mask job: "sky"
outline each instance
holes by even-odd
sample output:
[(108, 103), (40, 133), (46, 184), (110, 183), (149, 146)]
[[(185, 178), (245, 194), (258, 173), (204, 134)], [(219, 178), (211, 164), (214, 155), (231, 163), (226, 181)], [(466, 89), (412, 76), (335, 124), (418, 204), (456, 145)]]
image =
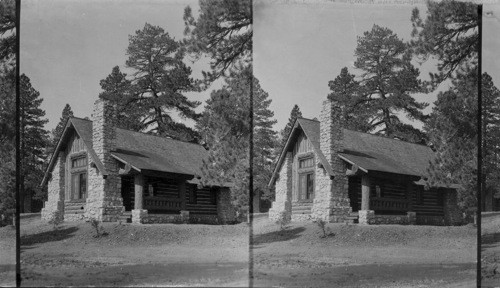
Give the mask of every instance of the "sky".
[[(128, 36), (143, 28), (146, 22), (161, 27), (177, 40), (183, 39), (184, 26), (183, 15), (185, 6), (190, 5), (196, 16), (198, 12), (198, 0), (122, 0), (118, 1), (108, 0), (23, 0), (21, 10), (21, 28), (20, 71), (29, 77), (34, 88), (39, 91), (43, 100), (42, 109), (46, 110), (46, 117), (49, 121), (45, 128), (51, 130), (58, 124), (64, 106), (69, 103), (76, 117), (90, 117), (94, 103), (101, 90), (99, 82), (111, 73), (113, 67), (117, 65), (124, 71), (128, 41)], [(208, 61), (202, 60), (194, 64), (187, 62), (193, 69), (192, 77), (201, 78), (201, 70), (208, 70)], [(211, 89), (200, 93), (186, 93), (189, 99), (204, 102), (208, 99)], [(196, 111), (201, 112), (203, 108), (201, 104)], [(219, 87), (220, 81), (211, 86)]]
[[(56, 126), (66, 103), (70, 104), (77, 118), (89, 116), (100, 91), (99, 81), (109, 74), (114, 66), (119, 65), (122, 70), (127, 57), (125, 53), (128, 43), (128, 36), (143, 27), (146, 22), (160, 26), (178, 41), (183, 37), (184, 24), (182, 17), (185, 6), (190, 5), (196, 14), (199, 0), (23, 0), (21, 12), (21, 73), (26, 73), (44, 100), (42, 106), (50, 122), (45, 127), (50, 130)], [(321, 104), (329, 93), (328, 82), (336, 77), (345, 65), (352, 71), (357, 36), (371, 29), (374, 24), (388, 27), (405, 40), (410, 39), (411, 25), (410, 18), (413, 7), (419, 7), (422, 16), (426, 15), (424, 1), (383, 1), (394, 4), (355, 4), (363, 1), (291, 0), (254, 0), (254, 73), (263, 88), (272, 100), (270, 109), (274, 111), (277, 122), (274, 128), (278, 131), (284, 127), (294, 104), (298, 104), (305, 118), (318, 117)], [(483, 57), (483, 69), (492, 76), (495, 84), (500, 88), (500, 64), (498, 54), (500, 43), (500, 4), (485, 4), (484, 12), (492, 11), (491, 15), (484, 18)], [(218, 81), (206, 92), (186, 94), (190, 99), (205, 102), (213, 89), (221, 86), (222, 81)], [(192, 64), (194, 77), (201, 77), (200, 71), (208, 69), (207, 60)], [(418, 101), (433, 103), (436, 99), (436, 92), (428, 95), (415, 95)], [(420, 68), (422, 79), (426, 77), (428, 70), (436, 68), (430, 61)], [(432, 104), (424, 112), (431, 112)], [(415, 122), (414, 126), (421, 127), (421, 123)], [(196, 111), (202, 112), (203, 104)]]
[[(254, 0), (254, 74), (260, 81), (262, 88), (268, 92), (272, 102), (271, 107), (278, 122), (275, 129), (283, 129), (287, 122), (292, 108), (296, 103), (306, 118), (318, 117), (322, 103), (329, 93), (328, 81), (335, 79), (343, 67), (348, 67), (352, 74), (357, 37), (365, 31), (370, 31), (374, 24), (389, 28), (404, 40), (410, 40), (412, 27), (410, 19), (412, 9), (417, 6), (420, 10), (420, 15), (424, 18), (426, 9), (424, 1), (384, 1), (390, 5), (374, 4), (352, 4), (358, 1), (304, 1), (294, 0), (282, 1)], [(486, 19), (484, 30), (487, 38), (483, 44), (486, 51), (483, 57), (488, 57), (489, 61), (484, 61), (484, 71), (489, 71), (495, 83), (500, 87), (498, 55), (499, 39), (498, 34), (500, 30), (498, 19)], [(431, 112), (432, 104), (437, 98), (437, 93), (444, 90), (449, 86), (445, 83), (436, 92), (426, 95), (414, 95), (418, 101), (431, 103), (423, 112)], [(417, 66), (421, 71), (421, 79), (428, 79), (428, 72), (436, 69), (435, 62), (430, 61), (421, 66)], [(499, 5), (489, 5), (484, 11), (495, 10), (496, 15), (500, 15)], [(421, 128), (423, 123), (413, 122), (414, 126)]]

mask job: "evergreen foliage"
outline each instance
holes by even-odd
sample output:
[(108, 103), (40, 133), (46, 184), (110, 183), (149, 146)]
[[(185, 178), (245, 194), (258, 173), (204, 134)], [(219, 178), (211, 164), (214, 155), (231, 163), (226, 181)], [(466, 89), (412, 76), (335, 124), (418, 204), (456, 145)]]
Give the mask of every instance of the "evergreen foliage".
[(271, 102), (266, 92), (261, 88), (257, 78), (252, 80), (251, 69), (243, 68), (233, 72), (226, 79), (226, 83), (221, 89), (213, 91), (204, 111), (196, 127), (202, 136), (203, 141), (208, 148), (209, 156), (208, 160), (204, 162), (202, 169), (202, 185), (216, 185), (221, 186), (227, 183), (231, 183), (233, 204), (238, 207), (242, 207), (248, 205), (249, 155), (249, 145), (250, 127), (249, 122), (250, 100), (250, 85), (253, 85), (254, 105), (254, 162), (253, 169), (255, 193), (268, 193), (267, 184), (272, 173), (271, 168), (273, 162), (272, 153), (276, 143), (276, 132), (272, 130), (275, 120), (270, 119), (275, 115), (268, 108)]
[(457, 184), (461, 186), (458, 190), (458, 196), (459, 206), (464, 209), (476, 206), (477, 160), (477, 114), (478, 110), (477, 99), (477, 77), (477, 70), (457, 73), (457, 78), (453, 80), (453, 86), (447, 91), (439, 93), (429, 120), (424, 127), (429, 136), (429, 141), (436, 151), (436, 157), (430, 164), (428, 171), (428, 186), (448, 185)]
[(200, 9), (198, 19), (194, 18), (191, 8), (187, 6), (184, 11), (185, 31), (187, 38), (185, 41), (188, 51), (198, 58), (202, 55), (208, 55), (211, 59), (211, 66), (212, 72), (205, 73), (205, 78), (209, 83), (224, 74), (237, 64), (247, 66), (251, 65), (252, 41), (252, 0), (199, 0)]
[(411, 45), (416, 55), (419, 56), (421, 61), (425, 61), (431, 55), (437, 57), (438, 61), (438, 73), (430, 73), (432, 82), (435, 86), (444, 80), (451, 77), (455, 77), (455, 72), (459, 72), (469, 66), (477, 66), (478, 45), (479, 43), (477, 5), (472, 2), (449, 0), (442, 1), (427, 1), (427, 16), (423, 21), (417, 8), (413, 9), (411, 19), (413, 27)]
[(47, 155), (51, 155), (55, 149), (61, 136), (62, 136), (62, 132), (63, 132), (68, 119), (74, 116), (73, 112), (70, 105), (68, 104), (67, 103), (63, 109), (62, 114), (58, 123), (56, 127), (52, 130), (51, 135), (50, 145), (47, 150)]
[(143, 29), (136, 31), (135, 35), (130, 35), (127, 51), (128, 58), (125, 65), (132, 70), (131, 79), (126, 79), (126, 74), (120, 72), (119, 67), (114, 67), (111, 74), (105, 79), (100, 82), (103, 91), (100, 96), (114, 101), (120, 108), (121, 117), (125, 119), (124, 126), (130, 129), (147, 131), (159, 135), (187, 141), (197, 141), (198, 135), (194, 130), (181, 123), (174, 120), (174, 115), (182, 119), (198, 120), (199, 116), (194, 109), (199, 106), (200, 102), (189, 100), (183, 93), (196, 90), (195, 82), (191, 77), (191, 68), (184, 63), (185, 51), (180, 42), (172, 38), (160, 27), (146, 23)]
[(49, 121), (44, 118), (46, 112), (39, 107), (43, 100), (40, 96), (40, 93), (32, 87), (30, 80), (26, 75), (22, 74), (20, 78), (21, 104), (20, 106), (21, 110), (20, 118), (21, 128), (20, 134), (21, 152), (21, 179), (20, 188), (22, 196), (33, 195), (35, 198), (42, 199), (46, 197), (45, 192), (40, 186), (43, 178), (46, 158), (47, 158), (46, 149), (49, 143), (48, 132), (44, 129), (44, 125)]
[(401, 114), (412, 120), (425, 121), (427, 117), (421, 112), (429, 104), (416, 101), (411, 95), (415, 93), (425, 92), (422, 81), (417, 78), (421, 72), (411, 64), (412, 56), (407, 45), (390, 29), (374, 25), (371, 30), (364, 33), (362, 37), (358, 37), (357, 47), (355, 51), (356, 60), (354, 66), (360, 74), (358, 80), (344, 68), (335, 80), (329, 82), (331, 93), (328, 97), (337, 103), (342, 109), (343, 118), (351, 128), (365, 132), (370, 132), (417, 143), (425, 142), (425, 135), (419, 130), (410, 125), (404, 123), (400, 120)]

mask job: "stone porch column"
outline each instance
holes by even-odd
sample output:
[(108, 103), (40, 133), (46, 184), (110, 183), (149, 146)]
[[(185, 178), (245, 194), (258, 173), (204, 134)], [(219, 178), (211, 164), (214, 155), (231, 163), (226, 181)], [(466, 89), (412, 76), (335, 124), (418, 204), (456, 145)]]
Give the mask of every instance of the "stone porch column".
[(370, 224), (370, 220), (374, 215), (374, 211), (370, 209), (370, 179), (367, 173), (363, 174), (362, 173), (361, 184), (361, 190), (362, 194), (361, 209), (358, 213), (359, 217), (359, 223), (362, 224), (366, 224), (364, 225)]

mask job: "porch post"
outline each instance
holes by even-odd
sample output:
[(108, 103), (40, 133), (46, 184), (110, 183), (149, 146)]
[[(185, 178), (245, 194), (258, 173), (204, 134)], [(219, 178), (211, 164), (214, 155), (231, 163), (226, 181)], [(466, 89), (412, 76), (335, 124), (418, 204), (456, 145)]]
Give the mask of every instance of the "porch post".
[(148, 211), (143, 209), (143, 200), (144, 182), (144, 178), (142, 174), (135, 174), (134, 177), (134, 192), (135, 196), (134, 203), (134, 209), (130, 212), (132, 212), (132, 223), (148, 223)]
[(361, 191), (362, 197), (361, 206), (361, 210), (358, 211), (359, 218), (358, 220), (360, 224), (373, 224), (374, 212), (373, 210), (370, 210), (370, 180), (368, 174), (364, 173), (363, 175), (362, 173), (361, 184)]
[(143, 192), (144, 182), (143, 175), (141, 174), (136, 174), (134, 177), (134, 188), (135, 196), (134, 205), (134, 209), (138, 210), (142, 210), (143, 208)]
[(361, 210), (370, 210), (369, 204), (370, 200), (370, 180), (367, 174), (362, 174), (361, 182), (362, 196), (361, 206)]

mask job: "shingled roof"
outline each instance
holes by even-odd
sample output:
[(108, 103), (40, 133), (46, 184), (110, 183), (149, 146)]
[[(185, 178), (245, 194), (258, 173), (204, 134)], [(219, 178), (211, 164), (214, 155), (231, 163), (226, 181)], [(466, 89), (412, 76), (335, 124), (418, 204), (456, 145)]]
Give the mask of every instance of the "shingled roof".
[[(365, 171), (376, 171), (415, 176), (424, 176), (430, 160), (435, 156), (431, 148), (424, 145), (417, 144), (385, 137), (351, 130), (347, 129), (343, 129), (343, 144), (344, 150), (337, 154), (340, 158), (352, 164), (356, 164), (361, 169)], [(329, 174), (333, 176), (332, 169), (320, 149), (320, 121), (303, 118), (298, 118), (288, 138), (289, 140), (283, 149), (282, 154), (273, 173), (272, 182), (275, 178), (280, 168), (284, 154), (292, 144), (290, 141), (294, 133), (301, 129), (305, 134), (312, 144), (315, 151), (318, 155), (323, 165)]]
[[(110, 152), (112, 156), (122, 162), (131, 166), (138, 171), (144, 170), (148, 170), (196, 176), (201, 176), (201, 167), (204, 159), (207, 159), (208, 153), (201, 145), (143, 133), (117, 128), (116, 128), (116, 149)], [(83, 119), (71, 117), (68, 121), (65, 131), (72, 126), (85, 143), (89, 156), (93, 158), (96, 165), (102, 165), (98, 159), (92, 147), (92, 121)], [(54, 163), (52, 158), (46, 173), (50, 172)]]

